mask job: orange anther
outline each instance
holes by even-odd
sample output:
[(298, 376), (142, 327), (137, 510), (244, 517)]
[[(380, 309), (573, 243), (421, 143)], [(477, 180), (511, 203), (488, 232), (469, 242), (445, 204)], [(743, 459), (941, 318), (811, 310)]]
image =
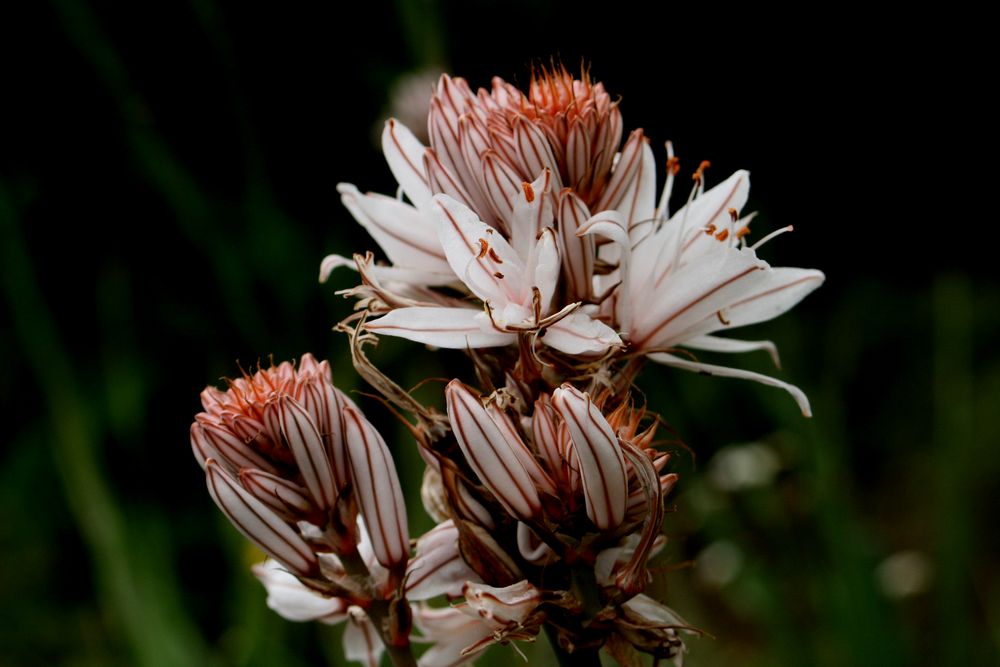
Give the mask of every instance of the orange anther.
[(675, 175), (679, 172), (680, 168), (680, 160), (676, 156), (672, 156), (668, 158), (666, 165), (666, 169), (671, 175)]
[(495, 251), (493, 248), (490, 248), (488, 253), (491, 260), (498, 264), (502, 264), (504, 262)]
[(720, 241), (724, 241), (728, 238), (729, 234), (729, 229), (722, 229), (719, 233), (715, 235), (715, 238)]
[(530, 183), (522, 182), (522, 187), (524, 191), (525, 197), (528, 203), (532, 203), (535, 197), (535, 193), (533, 188)]
[(481, 259), (485, 256), (490, 249), (488, 242), (484, 239), (480, 238), (478, 241), (480, 245), (480, 249), (477, 258)]
[(737, 239), (741, 239), (750, 233), (750, 230), (749, 226), (744, 226), (735, 232), (735, 236)]
[(717, 229), (715, 225), (713, 224), (709, 224), (705, 229), (705, 233), (708, 235), (713, 235)]
[(493, 276), (499, 279), (503, 279), (504, 278), (504, 274), (500, 272), (494, 272)]
[(735, 222), (739, 219), (738, 216), (738, 212), (735, 208), (729, 207), (728, 212), (733, 222)]

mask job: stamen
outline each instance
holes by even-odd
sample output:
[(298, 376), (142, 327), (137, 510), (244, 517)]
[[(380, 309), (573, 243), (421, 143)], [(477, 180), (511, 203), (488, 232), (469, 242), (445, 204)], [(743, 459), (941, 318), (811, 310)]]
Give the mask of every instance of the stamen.
[(719, 233), (715, 235), (715, 238), (721, 242), (726, 240), (729, 236), (729, 229), (722, 229)]
[(674, 178), (680, 169), (679, 159), (674, 155), (673, 146), (671, 141), (666, 141), (667, 157), (668, 155), (665, 169), (666, 173), (666, 179), (658, 206), (657, 218), (661, 221), (669, 220), (669, 200), (672, 194)]
[(725, 318), (722, 310), (720, 310), (716, 312), (717, 316), (717, 317), (722, 324), (727, 326), (730, 325), (730, 321)]
[(502, 264), (503, 261), (493, 248), (490, 248), (488, 252), (489, 257), (497, 264)]
[(529, 204), (533, 202), (535, 198), (535, 193), (533, 188), (531, 184), (527, 182), (522, 182), (522, 188), (524, 192), (526, 200)]
[(750, 247), (751, 250), (756, 250), (767, 242), (775, 237), (784, 233), (793, 231), (793, 226), (789, 224), (789, 226), (776, 230), (759, 240)]
[(493, 274), (495, 278), (502, 279), (504, 278), (504, 274), (500, 272), (494, 272)]
[(477, 256), (478, 259), (482, 259), (487, 253), (490, 250), (488, 242), (484, 239), (480, 238), (477, 242), (480, 244), (480, 248), (479, 252)]

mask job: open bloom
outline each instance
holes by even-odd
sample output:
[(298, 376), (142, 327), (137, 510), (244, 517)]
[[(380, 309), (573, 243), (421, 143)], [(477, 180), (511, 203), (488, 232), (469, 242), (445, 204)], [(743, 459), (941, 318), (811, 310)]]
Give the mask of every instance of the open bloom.
[(574, 303), (553, 312), (553, 301), (560, 269), (556, 238), (550, 226), (551, 208), (545, 206), (547, 173), (540, 178), (541, 183), (526, 184), (516, 194), (521, 205), (509, 220), (513, 229), (510, 243), (466, 206), (446, 195), (435, 195), (430, 206), (438, 222), (438, 234), (450, 265), (471, 293), (483, 301), (484, 308), (417, 306), (397, 308), (366, 326), (373, 331), (448, 348), (472, 348), (502, 345), (516, 341), (518, 333), (541, 333), (546, 344), (567, 354), (599, 353), (621, 342), (617, 334), (605, 324), (591, 318)]
[[(474, 94), (464, 79), (442, 76), (432, 98), (429, 124), (431, 147), (424, 147), (401, 122), (388, 121), (382, 138), (386, 159), (408, 202), (373, 194), (362, 195), (354, 186), (340, 185), (344, 203), (381, 246), (393, 265), (381, 266), (354, 258), (366, 285), (357, 290), (370, 314), (383, 316), (368, 323), (370, 330), (443, 347), (476, 348), (508, 345), (527, 332), (546, 345), (567, 354), (641, 353), (660, 363), (707, 374), (751, 379), (789, 391), (808, 416), (809, 402), (798, 388), (767, 375), (707, 363), (677, 352), (677, 348), (714, 352), (769, 351), (777, 361), (775, 346), (768, 341), (745, 341), (714, 335), (720, 331), (773, 318), (788, 310), (824, 281), (823, 273), (815, 270), (769, 266), (754, 252), (774, 234), (748, 245), (750, 216), (739, 217), (749, 191), (749, 175), (742, 170), (706, 193), (702, 166), (695, 173), (696, 185), (687, 203), (671, 216), (668, 208), (678, 164), (669, 145), (665, 186), (657, 201), (654, 155), (642, 130), (634, 130), (618, 151), (623, 136), (621, 114), (599, 83), (574, 79), (562, 68), (534, 75), (527, 95), (500, 79)], [(481, 310), (433, 287), (448, 286), (478, 297)], [(324, 260), (322, 275), (349, 260), (333, 256)]]
[[(607, 315), (617, 322), (631, 352), (643, 352), (656, 362), (708, 374), (751, 379), (790, 391), (805, 415), (810, 414), (808, 399), (798, 388), (776, 379), (756, 373), (702, 363), (672, 353), (677, 346), (716, 352), (741, 352), (765, 348), (777, 360), (774, 344), (768, 341), (747, 341), (711, 335), (717, 332), (769, 320), (787, 311), (822, 283), (825, 276), (818, 270), (770, 266), (756, 256), (756, 249), (776, 234), (792, 229), (784, 228), (749, 246), (746, 241), (751, 216), (739, 217), (749, 193), (749, 173), (741, 170), (705, 193), (700, 170), (696, 175), (697, 184), (688, 203), (670, 217), (667, 208), (672, 181), (669, 177), (660, 205), (655, 209), (651, 191), (636, 200), (636, 208), (629, 217), (618, 211), (606, 211), (590, 219), (579, 234), (602, 236), (614, 242), (618, 255), (617, 286), (612, 298), (605, 305)], [(651, 173), (653, 157), (647, 146), (644, 152), (645, 170)]]

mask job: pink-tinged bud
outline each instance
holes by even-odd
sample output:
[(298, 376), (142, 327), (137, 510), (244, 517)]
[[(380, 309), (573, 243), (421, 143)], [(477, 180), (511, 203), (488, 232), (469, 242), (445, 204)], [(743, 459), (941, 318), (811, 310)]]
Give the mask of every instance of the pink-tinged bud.
[(392, 569), (407, 561), (409, 554), (409, 541), (405, 506), (401, 487), (389, 450), (381, 436), (360, 412), (352, 406), (346, 406), (342, 412), (345, 430), (345, 442), (354, 490), (361, 513), (369, 530), (376, 559), (387, 568)]
[(316, 516), (319, 512), (308, 496), (308, 491), (300, 486), (281, 477), (255, 469), (242, 469), (239, 473), (239, 479), (244, 488), (278, 515), (288, 521), (308, 520), (312, 518), (312, 523), (322, 523), (325, 519)]
[(500, 430), (508, 444), (531, 478), (538, 490), (553, 496), (558, 496), (558, 492), (553, 481), (538, 462), (531, 451), (523, 441), (509, 417), (493, 405), (487, 408), (487, 413)]
[(277, 425), (282, 438), (287, 443), (302, 476), (305, 485), (317, 506), (326, 509), (333, 508), (337, 495), (333, 472), (322, 437), (313, 418), (300, 403), (287, 394), (282, 393), (276, 399), (269, 401), (265, 407), (265, 422)]
[(552, 404), (567, 425), (578, 461), (588, 516), (601, 531), (612, 530), (623, 522), (628, 501), (628, 487), (623, 453), (617, 438), (610, 426), (588, 395), (566, 384), (553, 393)]
[(444, 594), (454, 598), (461, 595), (464, 583), (468, 581), (479, 581), (479, 576), (463, 561), (458, 548), (459, 532), (450, 519), (440, 524), (417, 540), (415, 557), (410, 560), (407, 567), (406, 590), (407, 598), (412, 601), (425, 600)]
[(305, 384), (302, 389), (301, 403), (306, 410), (316, 421), (316, 425), (327, 447), (327, 456), (331, 464), (336, 487), (338, 491), (348, 482), (348, 474), (341, 411), (346, 406), (356, 407), (352, 401), (333, 385), (331, 372), (327, 360), (317, 364), (313, 381)]
[(453, 380), (446, 388), (447, 411), (457, 440), (469, 464), (480, 480), (511, 515), (520, 520), (532, 520), (542, 509), (536, 485), (512, 447), (476, 396), (457, 380)]
[(273, 473), (278, 472), (275, 467), (252, 449), (242, 440), (224, 426), (213, 422), (211, 417), (204, 413), (200, 413), (191, 427), (192, 448), (203, 469), (208, 458), (213, 458), (233, 473), (242, 468), (255, 468)]
[(559, 427), (555, 420), (555, 414), (547, 395), (543, 396), (535, 402), (534, 410), (532, 416), (532, 436), (535, 447), (548, 469), (562, 482), (568, 482), (560, 444)]
[(213, 458), (206, 461), (206, 478), (208, 490), (217, 505), (241, 533), (295, 574), (304, 577), (312, 577), (318, 574), (319, 566), (315, 553), (298, 534), (263, 503), (241, 487)]

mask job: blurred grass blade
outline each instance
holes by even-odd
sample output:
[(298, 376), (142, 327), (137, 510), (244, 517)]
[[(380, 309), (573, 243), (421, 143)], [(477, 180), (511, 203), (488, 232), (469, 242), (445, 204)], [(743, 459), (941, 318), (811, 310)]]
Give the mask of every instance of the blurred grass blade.
[(137, 664), (143, 667), (169, 667), (180, 664), (203, 664), (202, 652), (191, 632), (183, 632), (183, 641), (178, 641), (178, 632), (157, 622), (162, 619), (155, 612), (159, 600), (145, 596), (129, 561), (130, 545), (124, 519), (98, 465), (98, 443), (103, 433), (103, 425), (97, 422), (63, 345), (36, 279), (25, 242), (18, 228), (16, 208), (6, 189), (0, 183), (0, 261), (3, 267), (2, 289), (12, 312), (14, 329), (43, 393), (49, 419), (52, 454), (68, 503), (90, 552), (102, 604), (120, 626)]

